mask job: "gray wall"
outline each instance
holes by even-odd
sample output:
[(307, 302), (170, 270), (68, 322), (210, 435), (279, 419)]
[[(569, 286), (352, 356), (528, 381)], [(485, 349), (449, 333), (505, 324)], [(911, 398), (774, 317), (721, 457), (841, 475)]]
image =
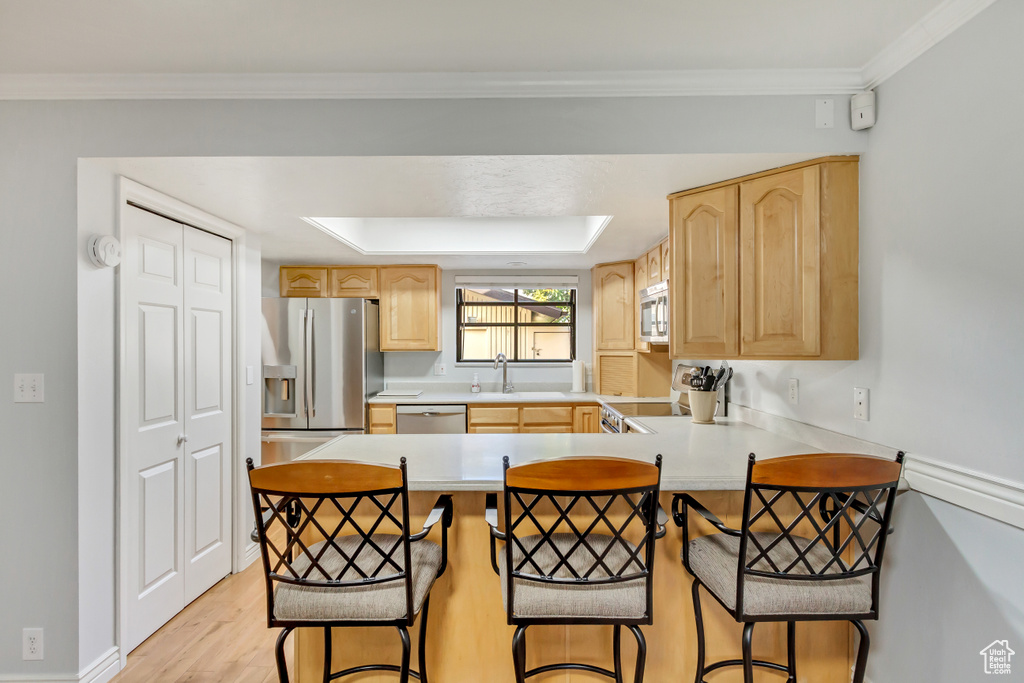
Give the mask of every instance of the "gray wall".
[[(0, 316), (0, 379), (21, 372), (46, 372), (46, 404), (0, 403), (3, 467), (0, 495), (6, 506), (2, 539), (19, 553), (18, 561), (0, 563), (0, 674), (73, 674), (102, 654), (106, 647), (80, 632), (97, 624), (96, 633), (108, 633), (114, 606), (87, 597), (112, 590), (109, 569), (79, 573), (79, 508), (101, 505), (94, 518), (98, 548), (82, 548), (82, 553), (96, 553), (96, 567), (110, 567), (114, 528), (109, 528), (114, 426), (109, 409), (112, 353), (79, 359), (77, 340), (110, 334), (114, 307), (110, 283), (83, 288), (91, 315), (79, 316), (79, 280), (90, 276), (78, 232), (76, 160), (85, 157), (176, 156), (533, 154), (741, 152), (859, 153), (868, 138), (844, 127), (820, 131), (813, 127), (813, 97), (770, 97), (421, 101), (212, 101), (0, 102)], [(46, 661), (21, 662), (21, 627), (42, 625), (46, 630)], [(108, 408), (83, 411), (94, 420), (79, 427), (79, 407), (98, 399)], [(111, 229), (97, 218), (97, 233)], [(94, 228), (85, 216), (82, 231)], [(848, 105), (838, 97), (839, 112)]]
[[(878, 120), (861, 161), (860, 361), (848, 363), (735, 363), (740, 379), (732, 396), (739, 403), (1020, 483), (1024, 481), (1021, 410), (1024, 405), (1024, 235), (1020, 207), (1024, 134), (1020, 113), (1024, 110), (1024, 2), (1001, 0), (878, 88)], [(979, 651), (995, 639), (1009, 638), (1019, 660), (1015, 680), (1024, 678), (1024, 593), (1020, 576), (1024, 549), (1024, 531), (941, 502), (914, 495), (900, 505), (885, 580), (882, 618), (874, 629), (875, 649), (868, 666), (873, 683), (960, 683), (984, 679)], [(871, 388), (870, 422), (852, 420), (854, 385)], [(788, 405), (785, 388), (788, 377), (800, 378), (800, 406)], [(983, 368), (992, 369), (981, 382), (960, 379)]]

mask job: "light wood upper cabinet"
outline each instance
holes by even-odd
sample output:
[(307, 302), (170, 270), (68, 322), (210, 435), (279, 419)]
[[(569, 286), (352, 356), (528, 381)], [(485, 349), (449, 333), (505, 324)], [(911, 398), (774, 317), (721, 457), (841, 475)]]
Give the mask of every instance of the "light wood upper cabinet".
[(592, 272), (594, 295), (595, 350), (633, 350), (636, 337), (634, 299), (634, 261), (620, 262), (595, 266)]
[(416, 265), (412, 266), (381, 266), (380, 271), (380, 339), (382, 351), (439, 351), (440, 347), (438, 330), (440, 305), (439, 289), (440, 269), (432, 265)]
[(328, 296), (343, 298), (368, 298), (373, 299), (379, 297), (379, 288), (378, 284), (379, 270), (377, 266), (336, 266), (330, 268), (329, 279)]
[(328, 267), (314, 267), (282, 266), (279, 271), (279, 288), (281, 297), (321, 297), (326, 296), (328, 281)]
[(697, 359), (735, 357), (738, 352), (737, 210), (738, 190), (733, 186), (675, 198), (670, 203), (670, 249), (674, 255), (671, 274), (670, 354), (674, 358)]
[(674, 358), (695, 359), (731, 358), (853, 360), (858, 359), (858, 161), (856, 157), (831, 157), (802, 163), (670, 196), (671, 303), (671, 354)]
[(635, 337), (634, 348), (638, 351), (645, 352), (649, 350), (650, 345), (646, 342), (641, 340), (641, 314), (639, 309), (640, 303), (640, 292), (645, 289), (650, 285), (647, 275), (648, 261), (646, 253), (634, 261), (634, 276), (635, 308), (634, 317)]
[(819, 169), (813, 166), (744, 182), (740, 186), (740, 302), (741, 354), (817, 357), (820, 353), (820, 292)]
[(648, 280), (650, 284), (654, 284), (663, 281), (665, 277), (662, 271), (662, 251), (660, 243), (647, 253), (648, 265)]

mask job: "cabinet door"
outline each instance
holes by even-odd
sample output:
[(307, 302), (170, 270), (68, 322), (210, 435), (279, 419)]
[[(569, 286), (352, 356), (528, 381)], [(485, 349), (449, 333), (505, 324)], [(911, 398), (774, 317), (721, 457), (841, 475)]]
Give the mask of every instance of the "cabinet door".
[(368, 408), (369, 417), (368, 421), (370, 434), (392, 434), (396, 433), (396, 409), (395, 405), (385, 404), (371, 404)]
[(378, 279), (379, 272), (377, 267), (364, 267), (342, 266), (330, 268), (328, 296), (342, 298), (377, 298), (379, 294)]
[(671, 268), (670, 249), (670, 241), (666, 238), (661, 244), (661, 266), (662, 278), (663, 280), (670, 279)]
[(748, 181), (740, 185), (740, 270), (742, 274), (740, 296), (741, 353), (751, 355), (816, 356), (820, 354), (820, 288), (819, 167), (813, 166)]
[(672, 357), (690, 359), (735, 357), (738, 353), (738, 309), (737, 240), (738, 236), (737, 187), (732, 186), (671, 199), (670, 208), (670, 249), (673, 256), (670, 277), (670, 353)]
[(382, 351), (440, 351), (438, 331), (439, 295), (438, 285), (439, 270), (436, 266), (386, 266), (380, 268), (380, 342)]
[(647, 274), (648, 262), (647, 254), (643, 255), (634, 262), (634, 280), (635, 302), (634, 306), (635, 332), (634, 349), (645, 352), (649, 350), (649, 344), (641, 340), (641, 314), (639, 309), (640, 303), (640, 292), (649, 286)]
[(600, 408), (597, 406), (576, 406), (574, 410), (574, 422), (573, 431), (576, 433), (600, 433)]
[(279, 271), (280, 297), (324, 297), (327, 288), (328, 272), (327, 267), (306, 267), (282, 266)]
[(661, 245), (658, 245), (649, 251), (647, 255), (648, 263), (648, 281), (653, 284), (663, 281), (665, 278), (662, 272)]
[(549, 425), (562, 425), (571, 428), (573, 421), (573, 410), (572, 406), (522, 406), (522, 422), (523, 426)]
[(633, 350), (635, 337), (634, 293), (634, 284), (633, 261), (595, 266), (593, 273), (596, 309), (595, 322), (596, 331), (595, 346), (597, 350)]
[(636, 353), (620, 353), (596, 354), (595, 364), (596, 391), (601, 394), (616, 396), (624, 396), (635, 397), (637, 393), (637, 368)]

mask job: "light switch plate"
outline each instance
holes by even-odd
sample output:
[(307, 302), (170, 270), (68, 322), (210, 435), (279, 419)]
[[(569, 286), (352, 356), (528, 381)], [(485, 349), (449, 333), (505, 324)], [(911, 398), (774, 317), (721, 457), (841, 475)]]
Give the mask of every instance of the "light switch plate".
[(447, 367), (445, 363), (441, 362), (437, 362), (434, 366), (434, 376), (442, 376), (446, 375), (446, 371)]
[(255, 370), (254, 366), (246, 366), (246, 384), (251, 386), (254, 382), (255, 374)]
[(799, 405), (799, 380), (796, 378), (790, 378), (788, 386), (789, 390), (789, 402), (793, 405)]
[(40, 403), (44, 402), (44, 374), (15, 374), (14, 379), (14, 402), (19, 403)]

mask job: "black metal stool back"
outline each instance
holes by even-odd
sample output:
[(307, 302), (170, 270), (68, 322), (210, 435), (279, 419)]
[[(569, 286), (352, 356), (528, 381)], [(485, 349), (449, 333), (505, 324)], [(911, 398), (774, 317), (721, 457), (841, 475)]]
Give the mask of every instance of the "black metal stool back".
[[(747, 577), (796, 581), (839, 581), (872, 574), (872, 604), (870, 613), (857, 615), (861, 618), (877, 618), (878, 578), (893, 510), (893, 503), (901, 471), (902, 453), (895, 462), (861, 455), (841, 454), (800, 455), (758, 462), (752, 454), (749, 459), (740, 543), (736, 610), (738, 615), (744, 615), (744, 582)], [(786, 551), (786, 562), (779, 561), (777, 549)]]
[[(266, 576), (269, 626), (285, 626), (290, 624), (276, 618), (274, 612), (274, 591), (277, 584), (335, 588), (365, 586), (397, 581), (404, 581), (408, 620), (413, 618), (411, 567), (406, 466), (404, 460), (399, 467), (343, 461), (307, 461), (277, 464), (254, 469), (250, 460), (248, 468), (259, 542)], [(396, 535), (402, 540), (385, 549), (375, 541), (374, 535)], [(343, 548), (337, 540), (344, 536), (357, 536), (359, 540), (355, 550)], [(341, 518), (329, 529), (324, 527), (316, 515), (337, 515)], [(342, 560), (332, 569), (324, 565), (324, 559), (335, 554)], [(307, 534), (314, 539), (312, 543), (304, 539)]]
[[(530, 463), (510, 468), (508, 457), (504, 458), (505, 472), (504, 498), (506, 539), (505, 574), (508, 624), (521, 623), (516, 616), (515, 583), (519, 580), (553, 585), (592, 586), (638, 580), (646, 581), (646, 616), (630, 623), (650, 623), (652, 608), (654, 544), (658, 528), (657, 516), (661, 461), (659, 454), (655, 464), (618, 458), (566, 458)], [(551, 553), (557, 558), (554, 564), (537, 562), (538, 555)], [(613, 520), (611, 514), (620, 511), (626, 515), (624, 521)], [(555, 538), (569, 536), (569, 542), (556, 545)], [(554, 510), (554, 516), (541, 514), (542, 510)], [(595, 548), (595, 538), (600, 538), (602, 545)]]

